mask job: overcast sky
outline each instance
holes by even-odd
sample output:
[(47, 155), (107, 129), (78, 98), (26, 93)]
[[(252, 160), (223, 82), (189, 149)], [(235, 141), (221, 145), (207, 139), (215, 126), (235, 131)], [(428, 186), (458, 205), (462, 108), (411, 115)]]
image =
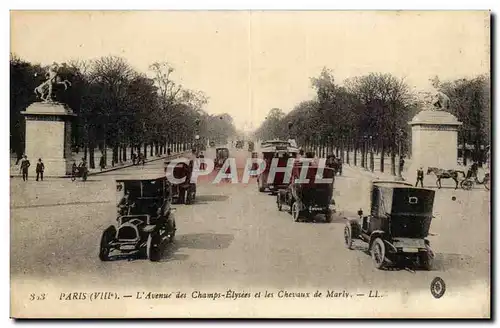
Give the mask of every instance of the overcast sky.
[(444, 79), (452, 79), (490, 72), (489, 14), (485, 12), (335, 12), (331, 11), (287, 12), (247, 12), (243, 11), (211, 12), (135, 12), (131, 11), (113, 12), (61, 12), (12, 12), (11, 17), (11, 51), (31, 62), (46, 64), (74, 59), (91, 59), (109, 55), (123, 56), (137, 70), (147, 72), (149, 64), (156, 61), (168, 61), (176, 68), (175, 79), (186, 87), (204, 91), (211, 100), (206, 108), (209, 113), (230, 113), (239, 128), (256, 128), (271, 108), (276, 107), (288, 112), (299, 102), (314, 97), (309, 77), (317, 76), (323, 66), (333, 69), (337, 80), (341, 81), (348, 77), (374, 72), (387, 72), (406, 79), (411, 87), (427, 89), (429, 77), (437, 75)]

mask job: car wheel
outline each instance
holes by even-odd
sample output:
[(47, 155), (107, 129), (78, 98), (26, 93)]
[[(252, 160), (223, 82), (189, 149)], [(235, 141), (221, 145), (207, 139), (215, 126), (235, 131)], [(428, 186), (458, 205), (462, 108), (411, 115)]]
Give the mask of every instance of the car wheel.
[(300, 212), (298, 202), (294, 202), (292, 205), (291, 212), (292, 217), (294, 221), (294, 222), (298, 222), (300, 218)]
[(347, 249), (352, 249), (353, 240), (352, 235), (352, 231), (351, 224), (347, 223), (344, 229), (344, 243)]
[(433, 267), (434, 257), (434, 255), (432, 251), (428, 245), (427, 247), (427, 251), (421, 253), (419, 258), (421, 267), (426, 270), (429, 271), (431, 271)]
[(261, 180), (259, 179), (257, 180), (258, 186), (259, 193), (260, 192), (265, 192), (265, 188), (262, 183), (262, 186), (261, 184)]
[(277, 199), (277, 206), (279, 211), (282, 211), (282, 204), (280, 195), (278, 192)]
[(99, 257), (101, 261), (109, 261), (110, 244), (113, 240), (115, 236), (116, 232), (116, 230), (113, 226), (109, 226), (103, 233), (101, 239), (99, 253)]
[(331, 223), (332, 221), (332, 212), (333, 211), (329, 210), (325, 213), (325, 220), (327, 223)]
[(385, 245), (382, 239), (377, 237), (373, 242), (371, 246), (371, 252), (372, 258), (377, 269), (381, 269), (384, 266), (385, 262), (385, 253), (386, 255)]
[(148, 259), (155, 262), (160, 260), (161, 258), (160, 245), (160, 239), (158, 234), (154, 232), (150, 234), (149, 234), (147, 242), (147, 249), (146, 247), (147, 255)]

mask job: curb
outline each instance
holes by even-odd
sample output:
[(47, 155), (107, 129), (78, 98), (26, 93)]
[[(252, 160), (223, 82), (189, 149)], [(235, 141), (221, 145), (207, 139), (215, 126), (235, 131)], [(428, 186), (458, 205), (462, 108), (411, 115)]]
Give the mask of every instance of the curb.
[[(131, 163), (129, 163), (121, 166), (114, 167), (100, 171), (94, 172), (90, 172), (89, 171), (88, 176), (93, 176), (105, 173), (114, 171), (131, 167), (135, 166), (137, 166)], [(146, 160), (145, 163), (148, 163), (156, 161), (163, 160), (169, 157), (165, 155), (165, 156), (156, 157), (153, 159)], [(72, 177), (70, 175), (58, 176), (49, 176), (44, 175), (44, 178), (68, 178)], [(10, 174), (10, 178), (21, 178), (23, 174)], [(181, 152), (183, 153), (179, 153), (171, 155), (169, 156), (172, 157), (181, 156), (190, 152)]]

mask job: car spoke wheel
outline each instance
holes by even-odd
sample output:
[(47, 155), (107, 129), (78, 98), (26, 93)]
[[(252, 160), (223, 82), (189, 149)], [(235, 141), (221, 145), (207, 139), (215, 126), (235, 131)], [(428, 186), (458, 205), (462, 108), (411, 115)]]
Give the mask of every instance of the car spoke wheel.
[(376, 238), (373, 243), (371, 247), (371, 252), (372, 258), (377, 269), (381, 269), (383, 266), (385, 262), (385, 245), (381, 238)]
[(298, 222), (300, 217), (300, 213), (299, 206), (298, 202), (294, 202), (292, 205), (291, 213), (293, 218), (294, 222)]
[(346, 248), (351, 249), (352, 249), (353, 242), (352, 235), (352, 229), (350, 224), (347, 224), (344, 229), (344, 241)]

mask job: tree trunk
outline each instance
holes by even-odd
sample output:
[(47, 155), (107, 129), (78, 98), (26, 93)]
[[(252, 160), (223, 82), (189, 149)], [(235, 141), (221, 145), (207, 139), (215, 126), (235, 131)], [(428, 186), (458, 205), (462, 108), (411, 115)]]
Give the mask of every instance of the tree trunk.
[(134, 151), (134, 147), (132, 144), (130, 147), (130, 158), (133, 158)]
[(361, 154), (362, 158), (361, 159), (361, 167), (364, 168), (366, 167), (366, 161), (365, 163), (366, 156), (365, 158), (366, 152), (366, 144), (364, 141), (362, 145)]
[(90, 145), (89, 148), (89, 166), (91, 169), (95, 169), (95, 165), (94, 150), (94, 145)]
[(357, 166), (357, 146), (355, 143), (353, 150), (354, 148), (354, 155), (353, 153), (354, 161), (354, 166)]
[(153, 142), (151, 142), (150, 145), (150, 157), (153, 157), (154, 155)]
[(144, 146), (144, 159), (148, 158), (147, 157), (147, 144), (145, 141)]
[(84, 150), (83, 153), (84, 151), (83, 157), (86, 161), (88, 157), (87, 158), (88, 149), (87, 145), (84, 146)]
[(125, 144), (123, 148), (123, 161), (126, 162), (127, 160), (127, 145)]
[(394, 147), (392, 147), (391, 152), (391, 175), (396, 176), (396, 153)]
[(118, 159), (119, 147), (118, 145), (114, 145), (112, 149), (112, 155), (113, 161), (112, 165), (117, 164), (119, 160)]
[(380, 159), (380, 172), (384, 173), (385, 157), (385, 150), (383, 142), (381, 146)]

